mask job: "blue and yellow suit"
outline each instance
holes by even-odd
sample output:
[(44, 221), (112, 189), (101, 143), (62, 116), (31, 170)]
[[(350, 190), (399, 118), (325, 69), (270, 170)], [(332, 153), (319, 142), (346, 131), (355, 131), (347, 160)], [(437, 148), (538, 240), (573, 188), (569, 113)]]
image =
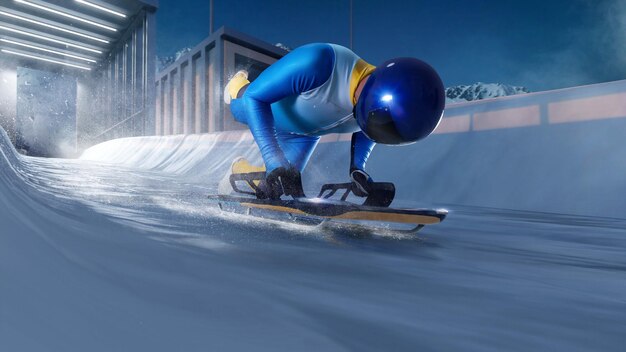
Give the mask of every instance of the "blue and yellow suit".
[(366, 162), (375, 144), (362, 133), (353, 115), (353, 110), (356, 103), (355, 93), (359, 83), (376, 68), (365, 62), (347, 48), (332, 44), (319, 43), (302, 46), (283, 57), (264, 71), (240, 93), (238, 98), (232, 100), (230, 108), (237, 121), (248, 125), (255, 140), (259, 147), (268, 173), (279, 167), (293, 166), (302, 172), (322, 135), (333, 133), (353, 133), (350, 168), (363, 170)]

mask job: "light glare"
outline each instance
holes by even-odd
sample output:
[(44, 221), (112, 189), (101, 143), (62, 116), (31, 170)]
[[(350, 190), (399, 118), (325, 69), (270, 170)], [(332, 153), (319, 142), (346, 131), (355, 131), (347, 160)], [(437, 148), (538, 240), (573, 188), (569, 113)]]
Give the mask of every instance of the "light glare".
[(40, 9), (46, 11), (59, 15), (79, 21), (85, 23), (105, 29), (110, 31), (117, 32), (117, 29), (109, 26), (105, 25), (89, 20), (76, 16), (63, 12), (47, 7), (43, 6), (23, 0), (14, 0), (17, 2), (22, 4)]
[(108, 44), (109, 41), (98, 38), (88, 35), (49, 24), (34, 20), (17, 15), (8, 12), (0, 11), (0, 15), (2, 15), (13, 18), (23, 21), (35, 24), (41, 26), (53, 29), (67, 33), (82, 37), (93, 40)]
[(83, 0), (76, 0), (78, 3), (92, 7), (120, 17), (124, 18), (128, 17), (124, 14), (93, 3)]
[(40, 39), (72, 47), (99, 54), (102, 54), (102, 51), (93, 49), (78, 45), (63, 41), (44, 36), (8, 27), (0, 25), (0, 29), (3, 29), (12, 32)]
[(22, 53), (16, 52), (10, 50), (2, 49), (2, 52), (14, 55), (30, 58), (37, 60), (53, 63), (72, 67), (84, 70), (90, 71), (92, 69), (91, 68), (73, 64), (41, 57)]
[(387, 94), (383, 96), (382, 99), (383, 102), (389, 102), (393, 100), (393, 96), (389, 94)]
[(65, 56), (81, 60), (93, 63), (97, 62), (94, 60), (78, 56), (63, 52), (44, 48), (42, 47), (37, 46), (6, 39), (4, 38), (0, 38), (0, 41), (16, 45), (33, 49), (51, 53)]

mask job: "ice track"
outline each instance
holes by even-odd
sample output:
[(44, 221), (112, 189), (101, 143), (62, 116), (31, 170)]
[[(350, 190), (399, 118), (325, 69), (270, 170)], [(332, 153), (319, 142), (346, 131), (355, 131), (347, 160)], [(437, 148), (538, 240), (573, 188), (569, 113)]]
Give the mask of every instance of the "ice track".
[(370, 233), (354, 234), (338, 229), (318, 234), (306, 227), (224, 213), (208, 205), (205, 197), (217, 184), (171, 172), (140, 169), (81, 160), (37, 159), (17, 155), (2, 131), (0, 141), (0, 350), (5, 351), (518, 351), (623, 351), (626, 341), (626, 220), (448, 205), (451, 214), (443, 224), (427, 227), (416, 237), (396, 238)]

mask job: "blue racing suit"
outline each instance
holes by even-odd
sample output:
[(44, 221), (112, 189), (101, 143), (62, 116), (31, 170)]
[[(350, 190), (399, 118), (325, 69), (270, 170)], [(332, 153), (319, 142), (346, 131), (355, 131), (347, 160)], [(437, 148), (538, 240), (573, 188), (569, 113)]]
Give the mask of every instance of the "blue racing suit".
[(282, 58), (265, 70), (252, 82), (248, 85), (244, 93), (237, 99), (232, 100), (230, 108), (237, 121), (248, 125), (254, 138), (260, 149), (268, 173), (277, 168), (293, 166), (301, 172), (305, 167), (321, 136), (332, 133), (353, 133), (352, 140), (350, 169), (363, 170), (366, 162), (375, 144), (362, 133), (353, 115), (353, 110), (356, 103), (354, 96), (358, 83), (374, 70), (374, 66), (368, 64), (347, 48), (333, 44), (317, 43), (299, 47)]

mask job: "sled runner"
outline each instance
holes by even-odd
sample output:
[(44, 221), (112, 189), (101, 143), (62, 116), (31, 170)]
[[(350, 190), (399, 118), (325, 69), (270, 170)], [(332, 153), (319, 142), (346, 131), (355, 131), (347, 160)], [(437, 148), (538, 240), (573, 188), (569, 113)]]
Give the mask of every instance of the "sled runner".
[(260, 215), (264, 212), (284, 213), (289, 216), (292, 220), (309, 224), (320, 225), (330, 221), (346, 221), (353, 222), (360, 221), (390, 225), (397, 224), (405, 224), (412, 225), (411, 229), (394, 230), (404, 233), (415, 233), (426, 225), (437, 224), (445, 219), (448, 211), (441, 209), (415, 209), (393, 208), (389, 207), (395, 196), (395, 188), (392, 183), (380, 182), (372, 183), (370, 193), (361, 204), (354, 203), (347, 200), (352, 191), (353, 183), (327, 184), (323, 185), (317, 197), (313, 198), (281, 199), (274, 200), (257, 198), (259, 185), (265, 178), (265, 168), (252, 166), (245, 159), (241, 158), (234, 161), (229, 178), (229, 183), (236, 195), (209, 195), (209, 199), (218, 203), (220, 207), (225, 210), (238, 207), (245, 209), (248, 214), (252, 214), (252, 209), (257, 209), (261, 212), (254, 215)]

